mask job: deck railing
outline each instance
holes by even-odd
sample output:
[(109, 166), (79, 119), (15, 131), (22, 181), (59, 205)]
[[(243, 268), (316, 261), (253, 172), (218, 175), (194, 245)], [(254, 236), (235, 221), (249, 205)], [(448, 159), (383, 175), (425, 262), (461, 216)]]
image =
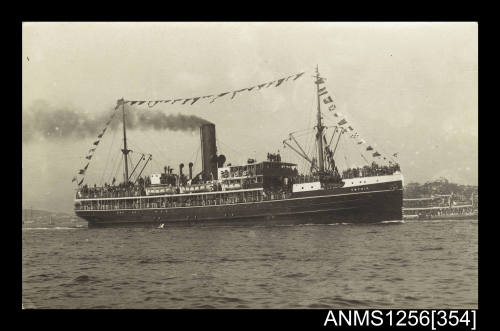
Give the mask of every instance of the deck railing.
[(270, 192), (264, 193), (233, 196), (209, 198), (210, 197), (199, 198), (199, 196), (187, 197), (183, 196), (180, 201), (172, 201), (172, 198), (155, 197), (153, 196), (146, 199), (133, 199), (111, 200), (97, 200), (83, 201), (75, 206), (75, 210), (108, 210), (131, 209), (171, 208), (196, 206), (225, 205), (229, 205), (241, 203), (281, 200), (287, 199), (291, 197), (293, 193), (284, 192)]

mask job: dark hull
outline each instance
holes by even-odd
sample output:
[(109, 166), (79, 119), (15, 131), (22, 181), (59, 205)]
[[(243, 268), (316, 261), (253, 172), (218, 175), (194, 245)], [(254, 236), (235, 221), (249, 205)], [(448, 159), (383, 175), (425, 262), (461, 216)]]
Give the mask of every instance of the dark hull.
[(258, 224), (289, 224), (312, 223), (334, 223), (338, 222), (355, 223), (365, 223), (398, 220), (402, 220), (402, 186), (400, 181), (365, 186), (362, 192), (358, 192), (351, 188), (343, 188), (330, 191), (323, 191), (305, 192), (296, 194), (290, 199), (221, 205), (190, 207), (113, 210), (76, 210), (76, 215), (88, 221), (90, 227), (99, 227), (123, 225), (151, 225), (163, 223), (169, 225)]

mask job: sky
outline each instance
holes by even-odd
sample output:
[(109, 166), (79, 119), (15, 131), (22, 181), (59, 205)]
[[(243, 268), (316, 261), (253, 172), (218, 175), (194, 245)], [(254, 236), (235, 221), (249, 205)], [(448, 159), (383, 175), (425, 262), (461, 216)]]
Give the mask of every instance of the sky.
[[(274, 88), (240, 94), (233, 99), (223, 98), (213, 103), (199, 101), (193, 105), (158, 105), (153, 108), (143, 107), (128, 111), (194, 115), (216, 124), (217, 148), (233, 165), (243, 163), (249, 158), (264, 160), (268, 152), (280, 152), (285, 160), (296, 162), (305, 170), (305, 164), (281, 143), (290, 133), (314, 127), (316, 104), (315, 86), (312, 77), (317, 64), (338, 110), (365, 140), (384, 155), (396, 154), (406, 182), (427, 182), (442, 177), (460, 184), (478, 185), (478, 29), (475, 23), (175, 23), (23, 23), (22, 42), (23, 128), (35, 124), (32, 116), (42, 109), (51, 115), (54, 122), (61, 120), (61, 111), (70, 111), (78, 116), (99, 119), (111, 115), (118, 99), (151, 100), (200, 96), (245, 88), (305, 71), (301, 78)], [(23, 207), (66, 212), (72, 212), (75, 186), (70, 180), (86, 163), (85, 157), (96, 137), (75, 135), (48, 137), (42, 133), (28, 139), (23, 132), (22, 155)], [(195, 173), (201, 169), (198, 131), (146, 130), (128, 130), (128, 147), (133, 150), (132, 161), (136, 162), (141, 153), (153, 153), (153, 161), (146, 166), (143, 174), (159, 173), (166, 164), (177, 170), (179, 163), (195, 162)], [(110, 182), (112, 177), (122, 178), (120, 163), (121, 125), (118, 121), (104, 136), (90, 164), (85, 181), (89, 184)], [(337, 119), (323, 106), (325, 125), (333, 126)], [(340, 143), (339, 152), (355, 151), (356, 145), (350, 147), (347, 136)], [(300, 142), (309, 153), (315, 147), (305, 135)], [(345, 165), (363, 166), (362, 159), (345, 159)]]

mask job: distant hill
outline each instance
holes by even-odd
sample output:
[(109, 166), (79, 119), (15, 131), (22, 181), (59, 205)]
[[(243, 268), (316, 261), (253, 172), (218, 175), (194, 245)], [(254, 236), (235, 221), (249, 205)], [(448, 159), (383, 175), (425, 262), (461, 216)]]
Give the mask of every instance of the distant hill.
[(478, 186), (468, 185), (462, 185), (454, 183), (450, 183), (446, 178), (441, 178), (434, 181), (427, 182), (423, 184), (417, 183), (408, 183), (404, 188), (404, 198), (417, 198), (428, 197), (434, 195), (446, 195), (453, 194), (459, 200), (469, 200), (473, 193), (476, 197), (478, 193)]
[(22, 209), (22, 221), (23, 227), (51, 226), (70, 226), (76, 223), (83, 221), (76, 216), (68, 213), (47, 211), (47, 210), (26, 209)]
[(54, 212), (45, 210), (29, 209), (22, 209), (22, 217), (25, 218), (31, 218), (48, 217), (52, 216), (53, 217), (69, 217), (73, 216), (73, 215), (66, 213), (58, 212)]

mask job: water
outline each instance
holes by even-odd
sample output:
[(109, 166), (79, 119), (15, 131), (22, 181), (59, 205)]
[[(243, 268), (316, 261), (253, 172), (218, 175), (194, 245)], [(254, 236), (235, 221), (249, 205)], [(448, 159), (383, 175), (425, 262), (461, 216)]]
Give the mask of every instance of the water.
[(457, 221), (420, 221), (364, 225), (338, 224), (325, 225), (193, 227), (88, 229), (61, 226), (23, 229), (22, 294), (24, 308), (376, 308), (477, 308), (478, 274), (478, 220), (461, 220)]

